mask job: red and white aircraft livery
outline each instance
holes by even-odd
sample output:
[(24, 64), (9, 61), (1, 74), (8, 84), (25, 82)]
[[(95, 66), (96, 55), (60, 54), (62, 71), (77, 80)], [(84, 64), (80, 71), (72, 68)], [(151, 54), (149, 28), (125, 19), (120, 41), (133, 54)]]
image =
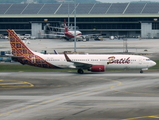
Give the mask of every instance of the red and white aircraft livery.
[(66, 24), (66, 20), (64, 20), (64, 25), (65, 31), (64, 32), (65, 36), (69, 39), (76, 37), (74, 36), (78, 37), (82, 35), (81, 31), (75, 30), (77, 31), (71, 30), (69, 30)]
[(12, 50), (12, 59), (21, 63), (22, 64), (26, 64), (39, 67), (48, 68), (68, 68), (77, 69), (77, 72), (81, 74), (85, 72), (82, 70), (88, 70), (94, 72), (103, 72), (107, 69), (140, 69), (140, 73), (144, 72), (143, 71), (143, 70), (147, 70), (148, 68), (153, 66), (157, 64), (156, 63), (148, 58), (143, 56), (133, 55), (113, 55), (109, 54), (103, 55), (91, 55), (87, 54), (83, 55), (77, 54), (71, 54), (67, 55), (66, 53), (62, 54), (57, 54), (59, 55), (54, 54), (50, 55), (51, 54), (43, 54), (30, 50), (21, 40), (17, 35), (14, 30), (12, 30), (8, 29), (8, 35), (10, 42), (10, 43)]

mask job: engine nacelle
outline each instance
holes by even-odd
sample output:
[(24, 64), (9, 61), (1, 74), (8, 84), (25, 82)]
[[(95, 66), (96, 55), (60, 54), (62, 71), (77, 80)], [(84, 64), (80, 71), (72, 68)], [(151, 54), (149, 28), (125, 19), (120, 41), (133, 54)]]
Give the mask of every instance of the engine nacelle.
[(90, 69), (91, 72), (104, 72), (105, 70), (105, 66), (103, 65), (93, 65)]

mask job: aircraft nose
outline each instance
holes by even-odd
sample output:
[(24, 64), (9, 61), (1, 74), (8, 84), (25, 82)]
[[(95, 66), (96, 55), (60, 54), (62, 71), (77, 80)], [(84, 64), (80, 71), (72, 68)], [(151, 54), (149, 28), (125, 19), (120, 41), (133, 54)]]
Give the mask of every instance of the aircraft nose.
[(152, 61), (151, 65), (154, 66), (156, 65), (156, 62)]

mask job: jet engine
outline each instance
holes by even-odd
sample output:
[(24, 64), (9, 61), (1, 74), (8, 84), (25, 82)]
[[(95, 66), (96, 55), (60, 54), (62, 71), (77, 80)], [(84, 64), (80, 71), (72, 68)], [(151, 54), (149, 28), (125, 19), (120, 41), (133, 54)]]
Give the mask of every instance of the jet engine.
[(94, 65), (90, 67), (92, 68), (88, 69), (92, 72), (104, 72), (105, 70), (105, 66), (103, 65)]

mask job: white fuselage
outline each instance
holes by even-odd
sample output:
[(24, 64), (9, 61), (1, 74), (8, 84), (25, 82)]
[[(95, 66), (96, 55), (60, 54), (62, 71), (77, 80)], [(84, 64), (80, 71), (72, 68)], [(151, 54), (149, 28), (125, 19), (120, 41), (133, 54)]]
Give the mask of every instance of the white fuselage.
[(68, 62), (64, 56), (63, 54), (54, 55), (35, 53), (36, 54), (41, 57), (45, 60), (51, 64), (60, 68), (77, 68), (77, 66), (74, 66), (74, 62), (84, 63), (84, 64), (99, 65), (104, 65), (106, 69), (146, 69), (155, 65), (156, 65), (156, 63), (148, 58), (143, 56), (133, 55), (115, 55), (111, 54), (105, 55), (96, 55), (82, 54), (84, 55), (78, 54), (68, 54), (68, 56), (73, 62)]
[(74, 38), (76, 35), (76, 37), (80, 35), (82, 35), (82, 33), (81, 32), (77, 30), (75, 33), (75, 31), (71, 31), (65, 32), (65, 36), (69, 37), (70, 38)]

